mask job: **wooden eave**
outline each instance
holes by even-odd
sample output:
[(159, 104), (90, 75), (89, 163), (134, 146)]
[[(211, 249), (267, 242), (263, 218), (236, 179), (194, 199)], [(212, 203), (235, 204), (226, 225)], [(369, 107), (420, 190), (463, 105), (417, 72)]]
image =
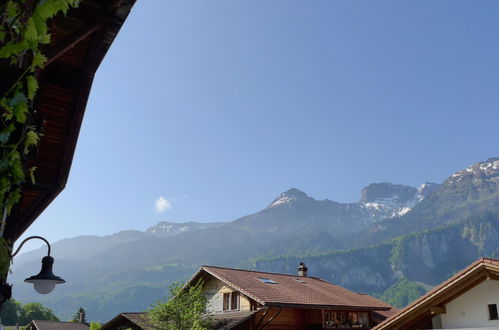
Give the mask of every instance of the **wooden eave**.
[(381, 330), (404, 329), (422, 329), (427, 327), (431, 322), (431, 318), (436, 314), (445, 312), (445, 305), (469, 290), (486, 280), (499, 280), (499, 260), (485, 258), (481, 258), (469, 266), (409, 305), (398, 313), (394, 315), (372, 329)]
[(27, 162), (26, 167), (36, 166), (36, 184), (26, 183), (22, 188), (22, 197), (7, 219), (3, 237), (12, 244), (36, 219), (64, 188), (68, 179), (81, 124), (95, 73), (134, 4), (136, 0), (81, 0), (78, 8), (69, 10), (67, 16), (59, 15), (50, 21), (51, 43), (42, 50), (48, 59), (48, 64), (37, 74), (40, 86), (34, 105), (41, 123), (42, 135), (36, 155)]

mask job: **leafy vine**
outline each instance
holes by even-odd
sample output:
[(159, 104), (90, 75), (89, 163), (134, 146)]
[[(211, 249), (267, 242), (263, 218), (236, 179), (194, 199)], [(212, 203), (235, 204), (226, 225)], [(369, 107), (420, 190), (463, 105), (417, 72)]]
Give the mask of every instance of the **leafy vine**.
[[(37, 74), (43, 67), (47, 59), (40, 50), (41, 45), (50, 43), (50, 35), (48, 27), (48, 20), (61, 12), (65, 15), (70, 8), (78, 6), (79, 0), (7, 0), (0, 5), (0, 71), (2, 75), (0, 82), (0, 214), (3, 228), (6, 215), (10, 214), (12, 207), (21, 199), (21, 186), (28, 180), (34, 183), (35, 179), (34, 173), (36, 167), (26, 167), (26, 162), (39, 143), (41, 135), (37, 112), (33, 104), (38, 88)], [(1, 263), (0, 274), (6, 274), (5, 266)], [(4, 253), (2, 248), (2, 259)]]

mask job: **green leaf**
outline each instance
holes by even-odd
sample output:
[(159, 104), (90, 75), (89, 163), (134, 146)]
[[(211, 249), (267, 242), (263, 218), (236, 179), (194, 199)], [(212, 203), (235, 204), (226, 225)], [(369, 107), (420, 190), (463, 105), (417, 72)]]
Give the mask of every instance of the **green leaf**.
[(24, 38), (29, 41), (37, 40), (38, 38), (38, 33), (33, 17), (30, 17), (27, 22), (24, 33)]
[(14, 123), (11, 122), (7, 127), (0, 132), (0, 143), (4, 143), (3, 144), (7, 142), (10, 136), (10, 135), (15, 129)]
[(39, 135), (33, 130), (29, 130), (26, 135), (26, 139), (24, 145), (24, 154), (28, 154), (29, 152), (29, 148), (33, 146), (36, 146), (39, 142)]
[(8, 198), (6, 206), (6, 210), (7, 214), (10, 214), (11, 211), (13, 206), (19, 201), (21, 197), (20, 188), (17, 188), (12, 192)]
[(53, 1), (41, 1), (35, 9), (35, 13), (44, 19), (47, 19), (52, 17), (58, 12), (59, 8), (57, 1), (51, 0)]
[(27, 99), (23, 92), (18, 91), (15, 95), (10, 101), (9, 104), (12, 108), (12, 115), (16, 118), (17, 122), (22, 123), (24, 123), (26, 119), (26, 115), (28, 112)]
[(28, 108), (27, 103), (19, 103), (13, 107), (13, 111), (12, 112), (18, 123), (25, 123), (26, 119), (26, 115), (28, 112)]
[(18, 151), (12, 153), (12, 155), (9, 160), (11, 168), (11, 172), (14, 182), (23, 182), (25, 177), (23, 169), (23, 167), (19, 153)]
[(19, 16), (21, 9), (21, 8), (20, 4), (13, 1), (8, 1), (7, 6), (6, 12), (7, 14), (7, 22), (10, 24), (12, 24), (17, 17)]
[(36, 94), (37, 89), (38, 91), (38, 82), (36, 78), (32, 75), (26, 76), (28, 93), (28, 98), (29, 100), (33, 100), (33, 99)]
[(0, 48), (0, 58), (8, 58), (13, 55), (18, 55), (23, 52), (29, 48), (29, 44), (26, 40), (22, 40), (22, 41), (14, 43), (9, 43)]
[(33, 20), (34, 24), (36, 27), (37, 32), (40, 39), (44, 37), (43, 36), (48, 34), (48, 29), (46, 20), (44, 19), (39, 15), (34, 14), (33, 16)]
[(12, 107), (22, 103), (27, 103), (28, 100), (27, 99), (24, 93), (18, 91), (10, 101), (9, 104)]
[(38, 67), (42, 67), (47, 60), (47, 58), (40, 52), (35, 52), (33, 58), (31, 66), (32, 69), (34, 69)]

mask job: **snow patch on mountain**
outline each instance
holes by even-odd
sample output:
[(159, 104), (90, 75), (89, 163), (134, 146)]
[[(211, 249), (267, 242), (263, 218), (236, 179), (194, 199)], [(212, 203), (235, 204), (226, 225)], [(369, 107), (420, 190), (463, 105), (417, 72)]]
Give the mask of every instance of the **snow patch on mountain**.
[(472, 165), (465, 169), (455, 173), (450, 177), (446, 181), (446, 183), (453, 184), (458, 183), (464, 180), (480, 181), (482, 179), (490, 179), (499, 180), (499, 158), (490, 158), (485, 161), (476, 163)]
[(272, 202), (267, 208), (271, 208), (286, 205), (288, 205), (295, 201), (302, 199), (307, 199), (311, 198), (307, 196), (307, 194), (295, 188), (292, 188), (287, 191), (283, 193), (282, 193), (275, 199)]
[(400, 217), (411, 211), (414, 206), (440, 187), (440, 185), (435, 183), (425, 182), (416, 188), (403, 185), (398, 185), (386, 183), (371, 184), (362, 190), (361, 199), (360, 203), (370, 214), (372, 221), (376, 221), (387, 218)]
[(188, 222), (183, 223), (169, 222), (164, 222), (166, 221), (158, 223), (157, 225), (148, 228), (146, 232), (156, 235), (164, 237), (170, 237), (189, 231), (201, 230), (211, 228), (218, 227), (224, 224), (223, 222), (212, 222), (208, 223)]

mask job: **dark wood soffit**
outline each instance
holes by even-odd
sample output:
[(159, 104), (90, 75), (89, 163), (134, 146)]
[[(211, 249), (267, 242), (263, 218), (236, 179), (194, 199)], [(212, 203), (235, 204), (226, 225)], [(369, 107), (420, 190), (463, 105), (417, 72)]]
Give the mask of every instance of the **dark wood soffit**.
[(95, 73), (134, 4), (135, 0), (112, 1), (94, 0), (82, 0), (78, 8), (69, 11), (65, 18), (62, 14), (51, 21), (51, 43), (43, 50), (49, 59), (49, 64), (39, 73), (40, 87), (35, 103), (35, 108), (38, 113), (43, 133), (37, 153), (28, 163), (27, 167), (36, 166), (36, 184), (27, 183), (23, 186), (21, 201), (13, 210), (7, 221), (3, 236), (12, 243), (26, 230), (65, 187), (69, 174), (84, 113)]

